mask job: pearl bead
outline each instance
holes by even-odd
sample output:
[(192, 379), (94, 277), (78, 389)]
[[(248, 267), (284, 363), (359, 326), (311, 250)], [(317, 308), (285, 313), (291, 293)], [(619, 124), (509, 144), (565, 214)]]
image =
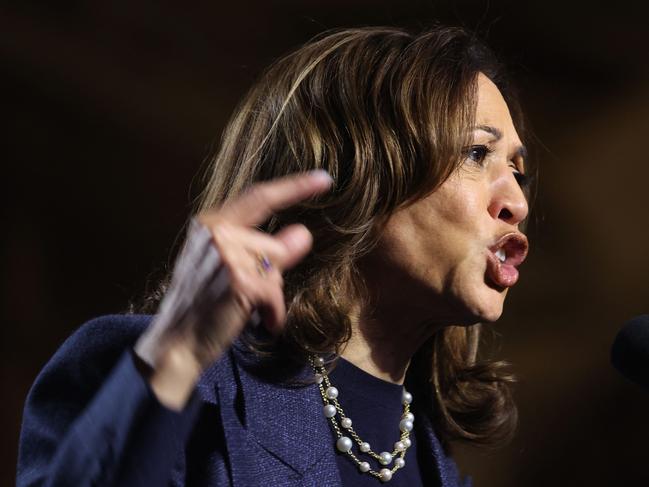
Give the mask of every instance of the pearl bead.
[(347, 429), (351, 428), (352, 424), (352, 420), (349, 418), (343, 418), (341, 421), (341, 426), (346, 429)]
[(408, 438), (404, 438), (402, 441), (402, 442), (406, 448), (409, 448), (412, 444), (411, 440)]
[(316, 373), (315, 376), (315, 381), (317, 385), (322, 384), (324, 378), (322, 374)]
[(403, 458), (399, 457), (397, 458), (396, 458), (394, 462), (396, 467), (398, 468), (402, 468), (405, 466), (405, 462)]
[(328, 404), (323, 407), (325, 417), (330, 418), (334, 417), (335, 416), (337, 411), (334, 405)]
[(322, 367), (324, 364), (324, 360), (323, 358), (318, 356), (314, 358), (314, 364), (318, 367)]
[(383, 452), (379, 455), (380, 457), (379, 462), (383, 465), (387, 465), (391, 463), (392, 459), (392, 457), (391, 453), (387, 452)]
[(392, 477), (392, 473), (389, 469), (385, 468), (380, 470), (379, 475), (380, 473), (380, 480), (383, 482), (388, 482)]
[(342, 436), (337, 440), (336, 445), (337, 449), (341, 452), (347, 452), (351, 450), (352, 446), (352, 441), (349, 437)]
[(406, 449), (406, 448), (403, 442), (401, 441), (397, 441), (394, 445), (394, 449), (399, 452), (400, 452)]
[(358, 466), (359, 470), (364, 473), (369, 471), (370, 469), (370, 464), (367, 462), (361, 462)]
[(325, 392), (326, 397), (331, 400), (336, 399), (338, 396), (338, 392), (337, 388), (331, 386), (327, 388)]
[(406, 419), (404, 419), (400, 421), (399, 426), (400, 430), (403, 432), (408, 432), (412, 431), (413, 427), (413, 422)]
[(402, 402), (405, 404), (409, 404), (412, 402), (413, 398), (411, 394), (404, 389), (402, 395)]
[(414, 417), (413, 413), (409, 412), (404, 415), (404, 419), (408, 419), (409, 421), (414, 422)]
[(360, 451), (365, 453), (369, 451), (370, 451), (371, 447), (369, 443), (367, 442), (363, 442), (362, 444), (361, 442), (360, 448), (359, 446)]

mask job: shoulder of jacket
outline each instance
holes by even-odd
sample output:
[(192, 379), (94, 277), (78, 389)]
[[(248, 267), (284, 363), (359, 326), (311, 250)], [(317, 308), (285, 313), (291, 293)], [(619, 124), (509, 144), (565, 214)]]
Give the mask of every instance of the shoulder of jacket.
[(90, 320), (77, 329), (71, 336), (67, 338), (45, 365), (37, 378), (35, 385), (44, 380), (50, 380), (54, 377), (68, 380), (74, 383), (78, 381), (82, 382), (98, 380), (109, 371), (125, 351), (129, 350), (148, 325), (151, 319), (151, 315), (131, 315), (125, 314), (103, 316)]
[(104, 349), (124, 348), (132, 346), (151, 321), (153, 315), (119, 314), (101, 316), (90, 320), (77, 329), (60, 347), (57, 353), (73, 353), (89, 349), (96, 351)]

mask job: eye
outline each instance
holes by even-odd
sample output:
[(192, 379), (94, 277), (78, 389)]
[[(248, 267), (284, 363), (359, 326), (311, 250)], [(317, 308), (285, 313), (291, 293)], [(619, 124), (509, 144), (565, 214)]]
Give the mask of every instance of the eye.
[(472, 161), (478, 164), (482, 165), (487, 156), (493, 151), (487, 145), (474, 145), (465, 150), (466, 157)]

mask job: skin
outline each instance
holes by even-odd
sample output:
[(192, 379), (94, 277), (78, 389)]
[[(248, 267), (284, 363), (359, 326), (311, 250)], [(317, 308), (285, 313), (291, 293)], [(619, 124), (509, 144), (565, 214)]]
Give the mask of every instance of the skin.
[[(523, 172), (520, 142), (504, 99), (494, 84), (481, 74), (478, 80), (477, 127), (491, 127), (475, 130), (473, 148), (463, 166), (430, 195), (395, 213), (388, 222), (380, 245), (364, 264), (367, 281), (371, 284), (371, 303), (357, 303), (352, 336), (342, 353), (343, 357), (375, 377), (402, 384), (411, 357), (425, 340), (441, 326), (493, 321), (500, 316), (507, 290), (494, 287), (485, 279), (487, 250), (499, 237), (517, 230), (528, 211), (527, 202), (515, 176), (517, 172)], [(272, 236), (254, 229), (275, 212), (328, 190), (331, 184), (329, 176), (318, 171), (259, 184), (218, 210), (197, 216), (199, 221), (210, 229), (223, 262), (230, 272), (230, 288), (215, 306), (213, 320), (201, 320), (186, 327), (145, 333), (136, 348), (155, 350), (154, 357), (145, 357), (152, 368), (149, 378), (152, 389), (162, 404), (177, 411), (184, 407), (202, 371), (218, 359), (240, 333), (254, 309), (260, 309), (264, 324), (274, 333), (282, 330), (286, 313), (282, 290), (282, 273), (300, 261), (311, 249), (312, 236), (303, 225), (293, 225)], [(274, 266), (265, 275), (259, 274), (259, 253), (267, 255)], [(493, 151), (485, 158), (481, 145), (489, 146)]]
[[(358, 314), (352, 337), (341, 356), (374, 376), (397, 383), (403, 382), (410, 359), (423, 342), (442, 326), (493, 322), (500, 317), (508, 288), (497, 288), (486, 278), (488, 249), (502, 236), (519, 231), (518, 227), (528, 214), (527, 200), (516, 178), (518, 172), (524, 172), (522, 155), (524, 151), (506, 103), (497, 87), (481, 73), (478, 79), (478, 99), (476, 111), (476, 128), (473, 133), (473, 148), (460, 168), (433, 193), (394, 214), (388, 222), (379, 247), (364, 264), (365, 279), (371, 284), (372, 303), (358, 305)], [(492, 151), (488, 154), (480, 146), (486, 146)]]

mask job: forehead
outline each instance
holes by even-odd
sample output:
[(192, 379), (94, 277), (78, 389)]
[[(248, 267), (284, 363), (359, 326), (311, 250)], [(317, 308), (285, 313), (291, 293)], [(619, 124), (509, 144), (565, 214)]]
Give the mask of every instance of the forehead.
[(500, 91), (494, 83), (481, 72), (478, 76), (478, 97), (476, 109), (476, 126), (490, 126), (498, 128), (502, 132), (505, 137), (513, 143), (520, 144), (520, 140), (514, 126), (510, 111)]

